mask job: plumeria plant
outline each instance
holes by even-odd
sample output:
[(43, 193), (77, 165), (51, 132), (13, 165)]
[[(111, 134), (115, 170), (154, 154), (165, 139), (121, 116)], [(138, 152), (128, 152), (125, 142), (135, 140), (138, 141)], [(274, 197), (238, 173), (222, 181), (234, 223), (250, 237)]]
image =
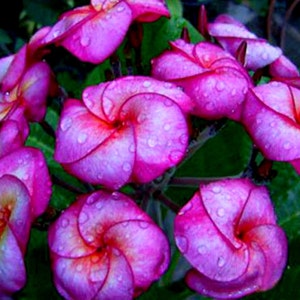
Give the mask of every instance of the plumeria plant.
[(83, 1), (64, 1), (64, 8), (53, 22), (36, 22), (31, 30), (32, 36), (20, 46), (0, 59), (0, 299), (35, 299), (110, 300), (121, 299), (239, 299), (298, 299), (300, 295), (295, 285), (300, 279), (299, 244), (300, 234), (300, 75), (297, 67), (278, 46), (251, 32), (244, 24), (227, 14), (222, 14), (213, 19), (208, 16), (204, 5), (199, 6), (198, 26), (194, 26), (183, 17), (182, 3), (178, 0), (89, 0)]

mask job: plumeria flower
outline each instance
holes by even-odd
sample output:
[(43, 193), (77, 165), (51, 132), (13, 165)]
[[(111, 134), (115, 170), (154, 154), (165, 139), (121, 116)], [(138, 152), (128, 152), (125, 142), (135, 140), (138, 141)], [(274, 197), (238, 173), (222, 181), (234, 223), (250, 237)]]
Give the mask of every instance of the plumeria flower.
[(18, 126), (22, 133), (23, 139), (25, 140), (29, 132), (29, 130), (27, 122), (39, 122), (44, 118), (46, 111), (46, 101), (50, 90), (51, 82), (51, 71), (46, 62), (34, 60), (33, 53), (30, 53), (28, 44), (27, 44), (21, 48), (18, 53), (0, 59), (0, 122), (8, 119), (17, 121), (19, 125)]
[(152, 75), (156, 78), (174, 83), (183, 88), (185, 92), (191, 97), (195, 104), (195, 108), (192, 112), (193, 114), (203, 118), (214, 119), (225, 117), (229, 117), (233, 119), (238, 119), (241, 104), (249, 87), (252, 87), (252, 82), (247, 72), (233, 56), (216, 45), (208, 42), (201, 42), (197, 44), (188, 43), (180, 39), (170, 43), (171, 49), (164, 52), (152, 61)]
[(80, 300), (85, 299), (131, 299), (139, 295), (164, 273), (169, 263), (170, 257), (170, 250), (168, 241), (162, 231), (130, 198), (119, 192), (110, 193), (103, 190), (80, 196), (71, 206), (66, 209), (55, 223), (51, 225), (49, 232), (49, 242), (55, 286), (61, 295), (66, 299)]
[(273, 81), (269, 83), (260, 85), (250, 90), (247, 95), (244, 106), (242, 121), (246, 129), (256, 145), (267, 159), (278, 161), (290, 162), (300, 174), (300, 122), (299, 116), (300, 100), (300, 90), (292, 85), (277, 81)]
[(178, 164), (183, 158), (187, 149), (189, 135), (186, 114), (193, 107), (190, 98), (174, 85), (147, 77), (139, 76), (130, 76), (86, 88), (83, 92), (83, 102), (75, 99), (70, 99), (65, 102), (57, 130), (57, 138), (54, 158), (70, 173), (87, 182), (94, 184), (100, 184), (113, 189), (117, 189), (128, 182), (146, 183), (161, 175), (168, 169)]
[(227, 179), (201, 186), (189, 202), (181, 209), (176, 217), (174, 230), (176, 243), (181, 252), (193, 267), (187, 274), (186, 281), (189, 287), (201, 294), (220, 299), (236, 299), (251, 293), (271, 289), (280, 279), (287, 261), (287, 240), (284, 232), (276, 223), (276, 216), (267, 189), (261, 186), (256, 186), (247, 179)]
[(0, 246), (1, 250), (0, 261), (0, 299), (11, 299), (10, 296), (15, 292), (19, 290), (25, 285), (26, 279), (26, 272), (24, 262), (24, 255), (29, 237), (31, 222), (30, 209), (30, 196), (28, 190), (22, 181), (14, 176), (8, 175), (0, 176)]
[(258, 37), (253, 33), (248, 30), (244, 25), (237, 20), (226, 14), (222, 14), (217, 17), (213, 22), (208, 24), (208, 33), (212, 36), (221, 44), (224, 49), (234, 55), (236, 54), (239, 47), (243, 41), (247, 42), (246, 56), (246, 60), (245, 64), (246, 68), (252, 70), (256, 70), (263, 67), (267, 66), (281, 56), (282, 50), (278, 47), (273, 46), (266, 40)]
[(94, 63), (99, 63), (103, 61), (113, 53), (122, 42), (130, 26), (133, 21), (146, 22), (152, 22), (162, 16), (169, 17), (169, 12), (163, 0), (153, 0), (149, 1), (139, 0), (92, 0), (90, 5), (79, 7), (67, 12), (62, 15), (57, 23), (52, 28), (45, 37), (42, 44), (46, 45), (52, 43), (62, 46), (78, 58), (83, 61)]
[(51, 194), (51, 182), (46, 161), (42, 152), (38, 149), (30, 147), (19, 147), (19, 148), (1, 157), (0, 158), (0, 177), (6, 175), (10, 175), (14, 176), (22, 182), (27, 188), (30, 199), (30, 204), (31, 208), (30, 211), (31, 216), (30, 219), (32, 221), (40, 215), (45, 212), (49, 202)]

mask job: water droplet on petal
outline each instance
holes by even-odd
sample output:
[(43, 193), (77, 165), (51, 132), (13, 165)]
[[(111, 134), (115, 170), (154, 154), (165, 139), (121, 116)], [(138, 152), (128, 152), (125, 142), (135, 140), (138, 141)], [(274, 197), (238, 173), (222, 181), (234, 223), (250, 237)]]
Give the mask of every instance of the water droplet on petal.
[(147, 88), (151, 86), (151, 82), (147, 80), (143, 82), (143, 86)]
[(198, 253), (201, 254), (205, 254), (207, 251), (208, 250), (206, 246), (204, 245), (200, 245), (198, 248)]
[(103, 208), (104, 204), (102, 201), (98, 201), (95, 206), (98, 210), (101, 210)]
[(80, 43), (83, 47), (87, 47), (91, 42), (91, 39), (87, 36), (82, 36), (80, 42)]
[(148, 141), (148, 146), (152, 148), (156, 146), (157, 144), (157, 138), (155, 137), (151, 137), (153, 138), (149, 138)]
[(88, 137), (89, 136), (85, 133), (79, 133), (79, 134), (77, 138), (78, 143), (81, 144), (85, 143)]
[(98, 263), (100, 260), (100, 256), (96, 255), (93, 255), (91, 258), (91, 262), (94, 263)]
[(128, 227), (129, 223), (129, 221), (125, 221), (123, 222), (122, 223), (123, 228), (124, 227)]
[(223, 267), (225, 264), (225, 260), (221, 255), (218, 259), (217, 264), (219, 267)]
[(184, 145), (186, 145), (188, 141), (189, 137), (188, 135), (184, 134), (182, 135), (181, 135), (179, 139), (181, 144)]
[(63, 218), (61, 222), (61, 226), (64, 228), (66, 228), (69, 224), (69, 220), (65, 218)]
[(137, 122), (141, 124), (142, 123), (147, 119), (147, 115), (144, 113), (143, 113), (139, 114), (139, 116), (137, 118)]
[(216, 85), (216, 89), (219, 91), (221, 91), (225, 89), (225, 85), (222, 81), (218, 81)]
[(94, 240), (94, 236), (90, 235), (88, 235), (84, 238), (89, 242), (93, 242)]
[(67, 118), (62, 119), (60, 126), (61, 130), (64, 131), (68, 130), (72, 125), (73, 122), (71, 118), (67, 117)]
[(139, 221), (138, 226), (139, 224), (139, 227), (143, 229), (147, 229), (150, 225), (150, 223), (145, 221)]
[(165, 99), (164, 101), (164, 105), (167, 107), (171, 107), (173, 105), (173, 101), (169, 99)]
[(165, 124), (163, 128), (165, 131), (169, 131), (171, 127), (171, 125), (169, 124)]
[(283, 145), (283, 147), (286, 151), (287, 150), (291, 149), (292, 145), (291, 147), (291, 143), (287, 142), (286, 141)]
[(184, 236), (176, 236), (175, 239), (177, 246), (179, 249), (183, 254), (187, 252), (188, 248), (188, 239)]
[(83, 212), (81, 212), (79, 216), (78, 220), (80, 224), (83, 224), (87, 222), (89, 218), (87, 214)]
[(212, 191), (216, 194), (220, 193), (221, 192), (221, 188), (218, 186), (213, 186)]
[(127, 163), (124, 163), (122, 168), (123, 170), (123, 171), (127, 172), (131, 171), (132, 168), (130, 163), (126, 162)]
[(232, 89), (231, 94), (233, 96), (235, 96), (237, 92), (236, 89)]
[(170, 161), (173, 163), (177, 163), (179, 161), (183, 154), (181, 151), (177, 150), (173, 150), (173, 152), (172, 150), (169, 156)]
[(129, 147), (129, 152), (134, 153), (135, 151), (135, 145), (133, 144), (132, 143)]
[(224, 208), (218, 208), (217, 210), (217, 214), (219, 217), (223, 217), (225, 215), (225, 211)]
[(76, 267), (76, 271), (81, 272), (83, 269), (83, 265), (82, 264), (78, 264)]

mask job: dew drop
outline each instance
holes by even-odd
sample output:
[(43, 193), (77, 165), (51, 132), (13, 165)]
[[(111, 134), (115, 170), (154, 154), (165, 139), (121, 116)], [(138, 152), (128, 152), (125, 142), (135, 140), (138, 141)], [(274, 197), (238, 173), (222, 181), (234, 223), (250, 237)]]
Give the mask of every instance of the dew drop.
[(125, 7), (123, 6), (118, 6), (117, 11), (117, 12), (121, 12), (124, 11)]
[(125, 221), (123, 222), (122, 223), (123, 228), (124, 227), (128, 227), (129, 223), (129, 221)]
[(219, 91), (221, 91), (225, 89), (225, 85), (222, 81), (218, 81), (216, 85), (216, 89)]
[(163, 128), (165, 131), (169, 131), (171, 127), (171, 125), (167, 123), (168, 124), (165, 124)]
[(83, 269), (83, 265), (82, 264), (78, 264), (76, 267), (76, 271), (81, 272)]
[(88, 235), (85, 237), (88, 242), (93, 242), (94, 241), (94, 237), (92, 235)]
[(98, 263), (100, 260), (100, 256), (96, 255), (91, 257), (91, 262), (94, 263)]
[(224, 208), (218, 208), (217, 210), (217, 214), (219, 217), (223, 217), (225, 215), (225, 211)]
[(129, 147), (129, 152), (134, 153), (135, 151), (135, 145), (133, 144), (132, 143)]
[(87, 47), (89, 44), (90, 46), (91, 40), (88, 36), (82, 36), (81, 41), (80, 39), (80, 43), (83, 47)]
[(177, 163), (179, 161), (182, 156), (182, 152), (178, 150), (175, 150), (171, 151), (171, 152), (169, 156), (170, 161), (173, 163)]
[(149, 138), (147, 144), (148, 142), (148, 146), (152, 148), (156, 146), (157, 144), (157, 138), (155, 137), (151, 137), (153, 138)]
[(137, 118), (137, 122), (140, 124), (144, 122), (147, 118), (147, 115), (144, 113), (143, 113), (139, 114), (139, 116)]
[(204, 54), (206, 55), (203, 55), (203, 59), (205, 62), (209, 62), (210, 60), (210, 56), (208, 54)]
[(205, 245), (201, 245), (197, 248), (199, 249), (197, 249), (199, 254), (205, 254), (207, 251), (208, 250), (206, 246)]
[(214, 186), (212, 189), (212, 191), (216, 194), (220, 193), (221, 192), (221, 188), (218, 186)]
[(131, 169), (131, 164), (127, 162), (125, 164), (124, 162), (122, 169), (124, 170), (122, 171), (129, 172)]
[(188, 241), (186, 237), (184, 236), (176, 236), (175, 239), (177, 245), (179, 249), (183, 254), (187, 252), (188, 248)]
[(141, 229), (147, 229), (150, 225), (150, 223), (145, 221), (139, 221), (139, 223), (138, 224)]
[(182, 135), (181, 135), (179, 139), (181, 144), (184, 145), (186, 145), (188, 141), (189, 137), (185, 134), (184, 134)]
[(79, 134), (77, 138), (78, 143), (81, 144), (85, 143), (87, 139), (88, 135), (85, 133), (79, 133)]
[(68, 130), (72, 125), (72, 121), (73, 122), (71, 118), (67, 118), (63, 119), (60, 125), (61, 130), (64, 131)]
[(225, 264), (225, 260), (221, 255), (218, 259), (217, 264), (219, 267), (223, 267)]
[(103, 207), (104, 206), (102, 201), (98, 201), (95, 206), (98, 210), (101, 210)]
[(87, 214), (83, 212), (81, 212), (79, 216), (79, 219), (78, 220), (80, 224), (83, 224), (87, 222), (89, 218)]
[(231, 94), (233, 96), (235, 96), (237, 93), (236, 89), (232, 89)]
[(69, 224), (69, 220), (64, 218), (63, 220), (62, 218), (61, 227), (66, 228)]
[(164, 101), (164, 105), (167, 107), (171, 107), (173, 105), (173, 101), (169, 99), (165, 99)]
[(143, 82), (143, 86), (147, 88), (151, 86), (151, 82), (146, 80), (146, 81)]
[(53, 33), (53, 38), (55, 38), (59, 36), (60, 34), (60, 30), (55, 30)]

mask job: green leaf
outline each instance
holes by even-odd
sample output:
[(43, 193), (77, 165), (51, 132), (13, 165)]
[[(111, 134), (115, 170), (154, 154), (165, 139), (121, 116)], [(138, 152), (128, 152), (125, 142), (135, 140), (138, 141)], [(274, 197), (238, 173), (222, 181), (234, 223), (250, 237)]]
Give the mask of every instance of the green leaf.
[(232, 121), (228, 121), (228, 125), (224, 128), (214, 137), (209, 140), (188, 160), (184, 164), (180, 166), (175, 174), (175, 177), (189, 176), (196, 177), (221, 177), (237, 175), (243, 171), (247, 165), (252, 151), (252, 143), (247, 133), (241, 125)]
[(183, 13), (183, 9), (182, 4), (180, 0), (166, 0), (167, 6), (170, 12), (171, 16), (174, 16), (181, 17)]

